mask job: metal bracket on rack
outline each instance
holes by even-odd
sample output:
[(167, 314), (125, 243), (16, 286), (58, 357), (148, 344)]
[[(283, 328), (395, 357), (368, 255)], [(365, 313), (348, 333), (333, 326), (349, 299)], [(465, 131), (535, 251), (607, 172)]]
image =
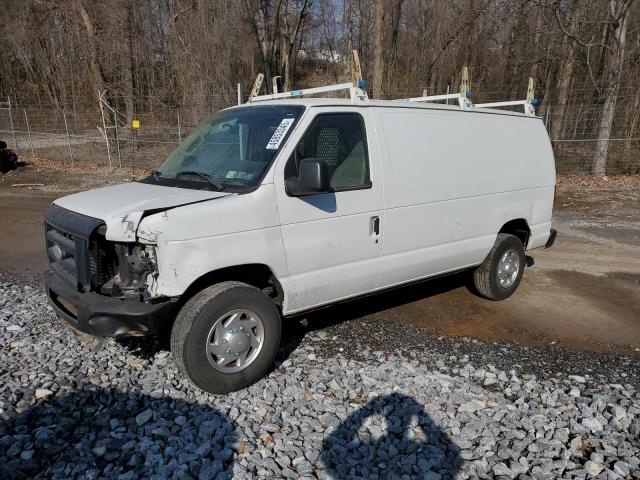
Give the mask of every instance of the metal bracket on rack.
[(264, 74), (262, 73), (258, 73), (247, 102), (251, 102), (258, 94), (262, 85), (264, 78)]
[(539, 103), (534, 94), (534, 81), (532, 77), (529, 78), (526, 100), (495, 102), (486, 103), (474, 105), (479, 108), (490, 108), (512, 106), (523, 106), (525, 115), (530, 116), (536, 116), (535, 107)]
[(471, 100), (471, 92), (469, 89), (469, 74), (467, 66), (463, 67), (460, 89), (460, 93), (451, 93), (440, 95), (424, 96), (405, 99), (406, 101), (413, 102), (433, 102), (445, 100), (456, 100), (460, 108), (464, 110), (468, 110), (472, 108), (473, 104)]

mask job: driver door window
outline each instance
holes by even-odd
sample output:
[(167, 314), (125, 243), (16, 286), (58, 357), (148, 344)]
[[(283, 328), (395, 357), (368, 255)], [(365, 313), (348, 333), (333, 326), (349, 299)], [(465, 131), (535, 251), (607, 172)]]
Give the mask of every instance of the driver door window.
[(320, 114), (313, 121), (297, 145), (285, 168), (285, 178), (297, 177), (299, 161), (306, 158), (315, 158), (325, 163), (329, 174), (331, 191), (339, 191), (361, 189), (371, 187), (365, 125), (362, 116), (357, 113), (339, 113), (337, 114)]

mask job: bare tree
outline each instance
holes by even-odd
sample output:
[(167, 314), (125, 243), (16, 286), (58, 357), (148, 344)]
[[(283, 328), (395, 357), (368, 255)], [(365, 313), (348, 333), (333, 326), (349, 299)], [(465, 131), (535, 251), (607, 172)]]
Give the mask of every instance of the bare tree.
[(629, 10), (633, 0), (609, 0), (609, 15), (607, 51), (604, 70), (604, 79), (605, 83), (601, 95), (604, 100), (602, 113), (598, 131), (598, 139), (594, 159), (593, 174), (600, 176), (606, 176), (607, 155), (614, 118), (618, 89), (623, 69), (623, 65)]
[(81, 20), (86, 32), (87, 43), (88, 47), (88, 59), (94, 87), (99, 91), (104, 90), (105, 83), (99, 58), (96, 34), (93, 20), (88, 11), (84, 0), (74, 0), (73, 4)]
[[(603, 106), (597, 133), (597, 142), (593, 162), (592, 173), (602, 177), (606, 176), (607, 156), (613, 123), (620, 80), (623, 72), (626, 36), (630, 10), (633, 0), (608, 0), (602, 6), (606, 11), (605, 19), (602, 23), (601, 38), (599, 42), (593, 41), (598, 33), (592, 33), (590, 41), (586, 41), (574, 30), (570, 30), (563, 22), (560, 17), (558, 4), (556, 4), (556, 17), (560, 28), (566, 36), (587, 50), (587, 64), (590, 76), (595, 88), (597, 102)], [(591, 67), (590, 52), (593, 47), (600, 47), (599, 67), (595, 76)]]
[(309, 0), (300, 0), (298, 8), (293, 11), (291, 1), (285, 0), (282, 34), (282, 48), (280, 54), (280, 65), (279, 72), (283, 79), (284, 90), (288, 91), (292, 88), (293, 75), (295, 69), (298, 50), (302, 41), (303, 25), (309, 13), (310, 8), (313, 3)]
[[(603, 176), (613, 164), (607, 161), (611, 137), (637, 138), (640, 134), (639, 95), (634, 83), (640, 71), (640, 2), (629, 0), (519, 0), (507, 2), (491, 0), (269, 0), (175, 0), (140, 2), (131, 0), (0, 0), (0, 9), (13, 21), (2, 24), (0, 38), (0, 92), (16, 98), (21, 105), (95, 110), (97, 89), (107, 90), (109, 101), (128, 120), (136, 113), (175, 118), (175, 109), (190, 107), (194, 123), (207, 112), (236, 102), (236, 81), (249, 88), (257, 72), (282, 77), (285, 89), (339, 81), (346, 73), (344, 62), (353, 47), (359, 52), (364, 78), (370, 80), (370, 91), (376, 99), (418, 95), (426, 88), (430, 94), (444, 93), (449, 85), (455, 90), (463, 65), (470, 68), (474, 102), (521, 98), (529, 75), (536, 77), (536, 94), (551, 107), (551, 138), (597, 138), (595, 150), (558, 148), (583, 157), (593, 155), (592, 171)], [(634, 158), (637, 141), (627, 140), (624, 156)], [(589, 114), (585, 122), (579, 115)]]
[(302, 38), (304, 24), (308, 17), (312, 4), (312, 0), (246, 0), (246, 13), (257, 43), (262, 67), (267, 77), (281, 76), (286, 90), (290, 89), (293, 79), (297, 54)]
[(372, 90), (374, 98), (384, 98), (383, 88), (384, 66), (384, 52), (386, 43), (387, 21), (387, 0), (376, 0), (375, 21), (375, 41), (373, 65), (373, 69)]
[[(574, 38), (565, 35), (563, 36), (560, 49), (561, 57), (559, 61), (557, 77), (557, 94), (555, 106), (557, 113), (551, 126), (551, 130), (550, 135), (553, 140), (558, 139), (562, 136), (565, 109), (569, 98), (570, 87), (576, 62), (575, 54), (576, 52), (576, 42)], [(574, 32), (576, 28), (576, 16), (579, 4), (579, 0), (572, 0), (570, 4), (566, 17), (567, 28)]]

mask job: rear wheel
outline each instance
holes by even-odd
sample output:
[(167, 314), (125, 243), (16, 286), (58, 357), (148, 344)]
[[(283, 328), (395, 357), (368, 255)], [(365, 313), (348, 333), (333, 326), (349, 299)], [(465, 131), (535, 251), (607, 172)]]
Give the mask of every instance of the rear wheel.
[(487, 299), (496, 300), (506, 299), (514, 293), (520, 282), (525, 268), (525, 250), (521, 240), (514, 235), (499, 233), (492, 249), (481, 265), (477, 267), (473, 274), (474, 284), (478, 292)]
[(280, 343), (281, 323), (279, 311), (270, 299), (256, 288), (240, 282), (224, 282), (207, 288), (190, 299), (180, 310), (171, 334), (171, 350), (178, 367), (195, 384), (202, 389), (211, 393), (226, 393), (244, 388), (259, 380), (266, 372), (274, 360)]

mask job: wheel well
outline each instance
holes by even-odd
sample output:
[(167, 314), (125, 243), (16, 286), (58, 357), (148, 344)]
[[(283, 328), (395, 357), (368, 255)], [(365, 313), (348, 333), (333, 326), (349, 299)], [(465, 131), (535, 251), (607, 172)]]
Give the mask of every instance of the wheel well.
[(239, 281), (253, 286), (259, 289), (269, 296), (279, 308), (282, 304), (284, 293), (281, 284), (268, 266), (261, 264), (247, 264), (223, 268), (207, 273), (196, 280), (191, 284), (180, 298), (180, 303), (183, 304), (200, 291), (214, 284), (226, 281)]
[(522, 219), (515, 219), (510, 221), (503, 225), (499, 232), (500, 233), (506, 233), (511, 234), (515, 236), (520, 239), (525, 247), (526, 248), (530, 234), (530, 230), (526, 220)]

